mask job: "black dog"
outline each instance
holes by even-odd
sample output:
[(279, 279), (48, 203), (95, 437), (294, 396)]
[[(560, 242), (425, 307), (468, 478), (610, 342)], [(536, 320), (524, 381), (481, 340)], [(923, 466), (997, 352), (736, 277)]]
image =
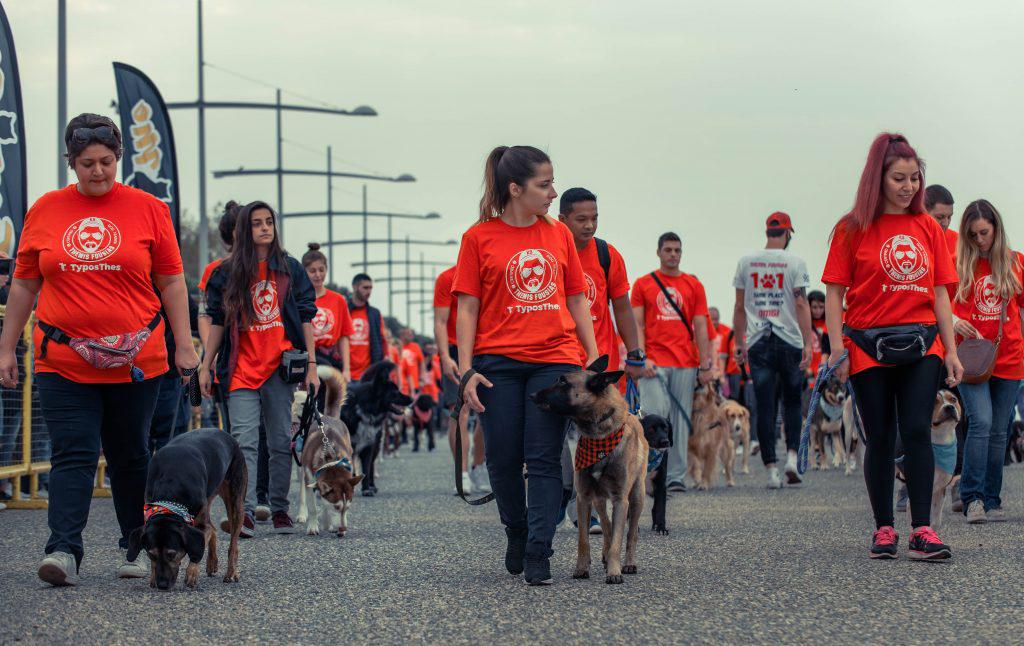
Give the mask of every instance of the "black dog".
[(176, 437), (156, 453), (149, 466), (145, 496), (145, 524), (131, 532), (127, 559), (133, 562), (144, 548), (151, 561), (150, 585), (166, 591), (176, 583), (182, 558), (188, 555), (189, 563), (186, 569), (186, 587), (197, 588), (199, 564), (208, 546), (207, 573), (209, 577), (217, 573), (216, 533), (209, 516), (210, 505), (218, 494), (226, 506), (231, 536), (224, 582), (237, 582), (238, 539), (244, 516), (244, 502), (247, 484), (247, 470), (245, 460), (237, 441), (227, 433), (218, 429), (199, 429)]
[(389, 415), (403, 412), (412, 402), (411, 398), (401, 392), (398, 386), (391, 380), (390, 376), (396, 365), (389, 361), (382, 361), (370, 366), (358, 381), (349, 385), (345, 401), (339, 415), (350, 431), (355, 455), (360, 461), (361, 473), (364, 477), (361, 483), (362, 495), (369, 497), (377, 493), (375, 482), (375, 464), (381, 450), (384, 425)]
[(434, 421), (437, 405), (429, 395), (420, 394), (416, 399), (411, 408), (411, 422), (413, 430), (413, 452), (418, 452), (420, 447), (420, 432), (425, 430), (428, 450), (432, 452), (435, 448), (434, 429)]
[(648, 474), (650, 476), (654, 468), (653, 461), (658, 463), (652, 479), (654, 502), (652, 509), (652, 531), (665, 536), (669, 533), (666, 522), (667, 487), (665, 461), (667, 457), (664, 452), (672, 445), (672, 426), (663, 416), (648, 414), (641, 419), (645, 437), (649, 445), (651, 452), (649, 459)]
[(1019, 463), (1024, 462), (1024, 422), (1016, 420), (1014, 420), (1011, 425), (1004, 465), (1009, 465), (1015, 462)]

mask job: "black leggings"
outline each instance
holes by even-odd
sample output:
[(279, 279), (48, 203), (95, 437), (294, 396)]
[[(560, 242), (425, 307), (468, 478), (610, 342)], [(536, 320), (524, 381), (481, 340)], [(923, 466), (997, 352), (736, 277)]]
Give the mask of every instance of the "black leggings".
[(866, 443), (864, 470), (867, 489), (877, 527), (893, 525), (894, 458), (896, 438), (899, 433), (904, 449), (903, 471), (907, 481), (912, 527), (930, 525), (931, 488), (934, 476), (934, 457), (931, 446), (931, 419), (942, 362), (937, 356), (928, 356), (916, 362), (901, 366), (871, 368), (850, 376), (864, 424)]

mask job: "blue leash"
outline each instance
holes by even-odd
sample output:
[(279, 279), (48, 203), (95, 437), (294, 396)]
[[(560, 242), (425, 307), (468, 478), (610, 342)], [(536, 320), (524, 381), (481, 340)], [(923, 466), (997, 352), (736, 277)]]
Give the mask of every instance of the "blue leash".
[(798, 451), (798, 463), (797, 468), (800, 475), (804, 474), (807, 469), (811, 422), (819, 402), (823, 386), (832, 376), (841, 364), (848, 359), (848, 351), (844, 350), (840, 358), (831, 368), (826, 364), (822, 364), (819, 370), (809, 404), (807, 416), (802, 429)]
[[(627, 381), (625, 398), (627, 402), (630, 414), (636, 415), (642, 419), (640, 396), (638, 387), (636, 383), (631, 377), (627, 377)], [(648, 472), (650, 473), (659, 467), (667, 451), (649, 448), (648, 457)]]

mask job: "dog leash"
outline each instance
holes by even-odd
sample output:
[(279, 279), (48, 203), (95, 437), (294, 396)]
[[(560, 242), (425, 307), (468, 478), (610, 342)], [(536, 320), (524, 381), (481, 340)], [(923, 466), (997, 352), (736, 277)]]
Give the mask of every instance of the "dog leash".
[(824, 362), (820, 367), (810, 399), (807, 416), (801, 432), (798, 453), (798, 461), (797, 468), (800, 475), (804, 474), (807, 468), (811, 423), (819, 402), (823, 386), (832, 376), (841, 364), (848, 359), (849, 353), (845, 349), (838, 360), (831, 368)]
[(853, 411), (854, 425), (863, 444), (866, 446), (867, 442), (860, 417), (859, 413), (859, 409), (856, 396), (853, 388), (852, 381), (847, 380), (846, 388), (847, 392), (853, 403)]
[(685, 410), (681, 404), (669, 388), (667, 383), (663, 376), (659, 373), (655, 373), (657, 378), (663, 387), (670, 399), (672, 403), (683, 418), (687, 425), (690, 433), (693, 433), (693, 425), (689, 414)]
[(450, 415), (456, 422), (455, 445), (455, 486), (457, 493), (463, 501), (473, 506), (486, 504), (494, 500), (496, 494), (492, 492), (476, 499), (468, 499), (463, 489), (462, 482), (462, 472), (461, 467), (463, 459), (462, 452), (462, 427), (460, 419), (460, 414), (465, 404), (464, 393), (466, 385), (471, 377), (477, 373), (474, 369), (469, 369), (462, 376), (459, 387), (459, 391), (456, 404)]
[(630, 413), (635, 415), (642, 419), (642, 414), (639, 390), (637, 385), (632, 377), (627, 377), (626, 392), (625, 397), (628, 407)]

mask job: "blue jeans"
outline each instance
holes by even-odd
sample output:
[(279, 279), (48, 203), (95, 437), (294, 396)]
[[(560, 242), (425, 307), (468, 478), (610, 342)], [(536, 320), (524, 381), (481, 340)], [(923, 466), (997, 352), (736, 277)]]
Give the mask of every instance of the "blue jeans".
[[(536, 557), (549, 557), (562, 495), (561, 455), (566, 433), (566, 418), (541, 410), (528, 398), (531, 394), (550, 386), (563, 374), (579, 370), (579, 366), (564, 364), (539, 364), (523, 362), (498, 355), (481, 355), (473, 358), (473, 368), (493, 384), (493, 388), (479, 387), (477, 393), (486, 410), (481, 415), (483, 423), (486, 462), (501, 521), (509, 535), (527, 533), (527, 554)], [(524, 462), (529, 476), (529, 497), (523, 475)]]
[(756, 427), (762, 460), (765, 465), (773, 464), (777, 461), (775, 456), (777, 411), (776, 406), (776, 386), (781, 386), (783, 415), (787, 450), (797, 451), (802, 425), (802, 397), (805, 381), (804, 375), (799, 365), (802, 357), (802, 350), (789, 344), (774, 334), (768, 334), (757, 341), (748, 349), (749, 369), (754, 386), (756, 401)]
[(960, 492), (965, 514), (968, 505), (975, 500), (982, 500), (986, 510), (1002, 507), (1000, 497), (1009, 423), (1020, 384), (1020, 380), (1009, 380), (994, 377), (982, 384), (961, 384), (959, 387), (968, 421), (968, 427), (964, 452)]

